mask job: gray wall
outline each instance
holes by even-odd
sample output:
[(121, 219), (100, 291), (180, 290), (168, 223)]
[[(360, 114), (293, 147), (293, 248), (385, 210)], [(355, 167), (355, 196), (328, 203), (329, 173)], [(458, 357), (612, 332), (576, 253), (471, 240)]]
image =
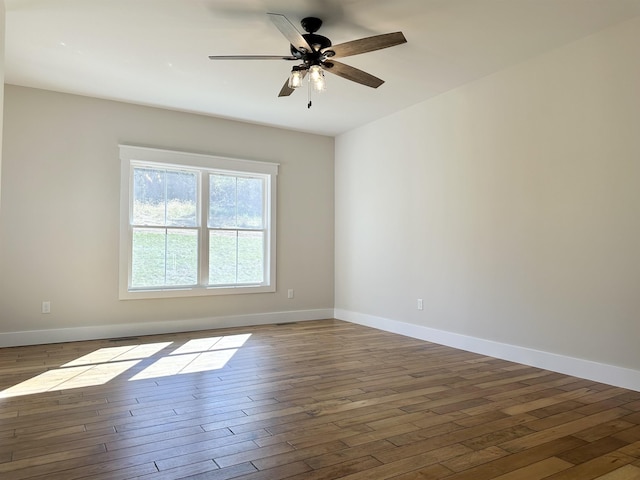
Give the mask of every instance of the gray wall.
[[(330, 138), (189, 114), (8, 85), (5, 96), (4, 159), (2, 166), (2, 210), (0, 216), (0, 333), (96, 326), (113, 326), (156, 322), (151, 330), (162, 329), (161, 322), (281, 312), (304, 312), (302, 316), (319, 309), (332, 309), (334, 300), (333, 211), (333, 169), (334, 139)], [(154, 147), (280, 163), (278, 180), (277, 249), (277, 293), (271, 293), (157, 300), (118, 300), (118, 261), (120, 162), (118, 156), (118, 143)], [(51, 315), (40, 314), (42, 300), (51, 300)], [(287, 299), (288, 288), (295, 288), (295, 299)]]
[[(4, 85), (4, 67), (5, 45), (5, 0), (0, 0), (0, 79), (1, 85)], [(2, 166), (2, 135), (3, 115), (0, 115), (0, 203), (1, 201), (1, 188)], [(0, 92), (0, 112), (3, 112), (4, 94), (4, 87)], [(1, 202), (0, 207), (1, 209)]]
[[(336, 309), (346, 316), (390, 320), (571, 357), (640, 370), (640, 103), (640, 19), (634, 19), (350, 132), (336, 138)], [(418, 312), (415, 299), (424, 298), (424, 310)]]

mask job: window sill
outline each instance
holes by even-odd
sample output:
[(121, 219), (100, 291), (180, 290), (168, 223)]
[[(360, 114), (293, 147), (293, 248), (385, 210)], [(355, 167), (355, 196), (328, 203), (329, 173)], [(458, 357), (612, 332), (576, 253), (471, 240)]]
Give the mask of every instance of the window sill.
[(274, 293), (276, 290), (275, 286), (239, 286), (235, 287), (201, 287), (179, 288), (150, 289), (138, 290), (125, 290), (119, 292), (119, 300), (147, 299), (164, 298), (174, 298), (204, 296), (232, 295), (239, 294)]

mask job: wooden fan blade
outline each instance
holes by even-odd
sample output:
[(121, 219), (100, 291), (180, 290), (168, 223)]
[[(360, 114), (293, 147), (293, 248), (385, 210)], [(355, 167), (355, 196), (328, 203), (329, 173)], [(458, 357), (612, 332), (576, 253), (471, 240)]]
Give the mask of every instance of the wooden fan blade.
[(297, 60), (297, 58), (293, 56), (288, 56), (254, 55), (209, 55), (209, 59), (214, 60)]
[(304, 50), (310, 52), (313, 50), (306, 40), (290, 21), (282, 14), (268, 13), (269, 16), (275, 25), (290, 43), (292, 45), (299, 51)]
[(373, 88), (377, 88), (384, 83), (384, 81), (374, 76), (356, 68), (333, 60), (327, 61), (323, 64), (323, 68), (327, 71), (336, 75), (363, 85), (368, 86)]
[(330, 50), (335, 52), (334, 58), (350, 56), (395, 46), (407, 42), (407, 41), (402, 32), (395, 32), (393, 33), (383, 34), (364, 38), (347, 42), (329, 47), (325, 50)]
[[(284, 84), (278, 95), (278, 97), (282, 97), (291, 95), (291, 94), (296, 90), (289, 87), (289, 79), (287, 79)], [(306, 77), (307, 71), (303, 69), (302, 73), (302, 77), (303, 79)]]
[(295, 90), (296, 89), (293, 89), (288, 86), (289, 80), (287, 79), (281, 89), (278, 95), (278, 97), (283, 97), (291, 95)]

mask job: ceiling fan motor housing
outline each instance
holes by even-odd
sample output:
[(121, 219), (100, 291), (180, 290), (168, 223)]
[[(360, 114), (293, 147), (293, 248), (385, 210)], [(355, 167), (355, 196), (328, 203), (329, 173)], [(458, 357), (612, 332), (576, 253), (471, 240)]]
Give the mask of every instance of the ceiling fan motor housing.
[[(316, 34), (302, 34), (303, 37), (307, 42), (314, 50), (314, 52), (307, 52), (310, 53), (318, 52), (331, 46), (332, 44), (329, 38)], [(300, 53), (292, 44), (291, 49), (292, 54)]]
[(322, 25), (322, 20), (316, 17), (306, 17), (301, 20), (301, 25), (305, 31), (312, 34), (319, 30)]
[(314, 33), (320, 28), (323, 23), (321, 19), (314, 17), (306, 17), (302, 19), (301, 24), (302, 28), (308, 33), (301, 35), (312, 49), (310, 52), (298, 50), (293, 44), (290, 48), (292, 55), (304, 61), (307, 66), (318, 65), (322, 63), (327, 56), (322, 51), (326, 49), (332, 45), (331, 41), (327, 37)]

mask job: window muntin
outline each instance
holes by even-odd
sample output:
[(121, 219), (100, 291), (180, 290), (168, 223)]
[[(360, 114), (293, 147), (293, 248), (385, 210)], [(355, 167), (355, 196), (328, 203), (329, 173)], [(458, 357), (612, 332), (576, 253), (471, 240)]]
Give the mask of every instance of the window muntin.
[[(121, 269), (126, 269), (126, 278), (121, 271), (120, 298), (139, 298), (275, 291), (275, 193), (277, 164), (247, 161), (120, 145), (123, 166), (123, 203), (126, 197), (126, 219), (122, 223), (126, 233), (121, 231)], [(125, 167), (128, 181), (124, 182)], [(125, 212), (123, 204), (121, 217)]]

